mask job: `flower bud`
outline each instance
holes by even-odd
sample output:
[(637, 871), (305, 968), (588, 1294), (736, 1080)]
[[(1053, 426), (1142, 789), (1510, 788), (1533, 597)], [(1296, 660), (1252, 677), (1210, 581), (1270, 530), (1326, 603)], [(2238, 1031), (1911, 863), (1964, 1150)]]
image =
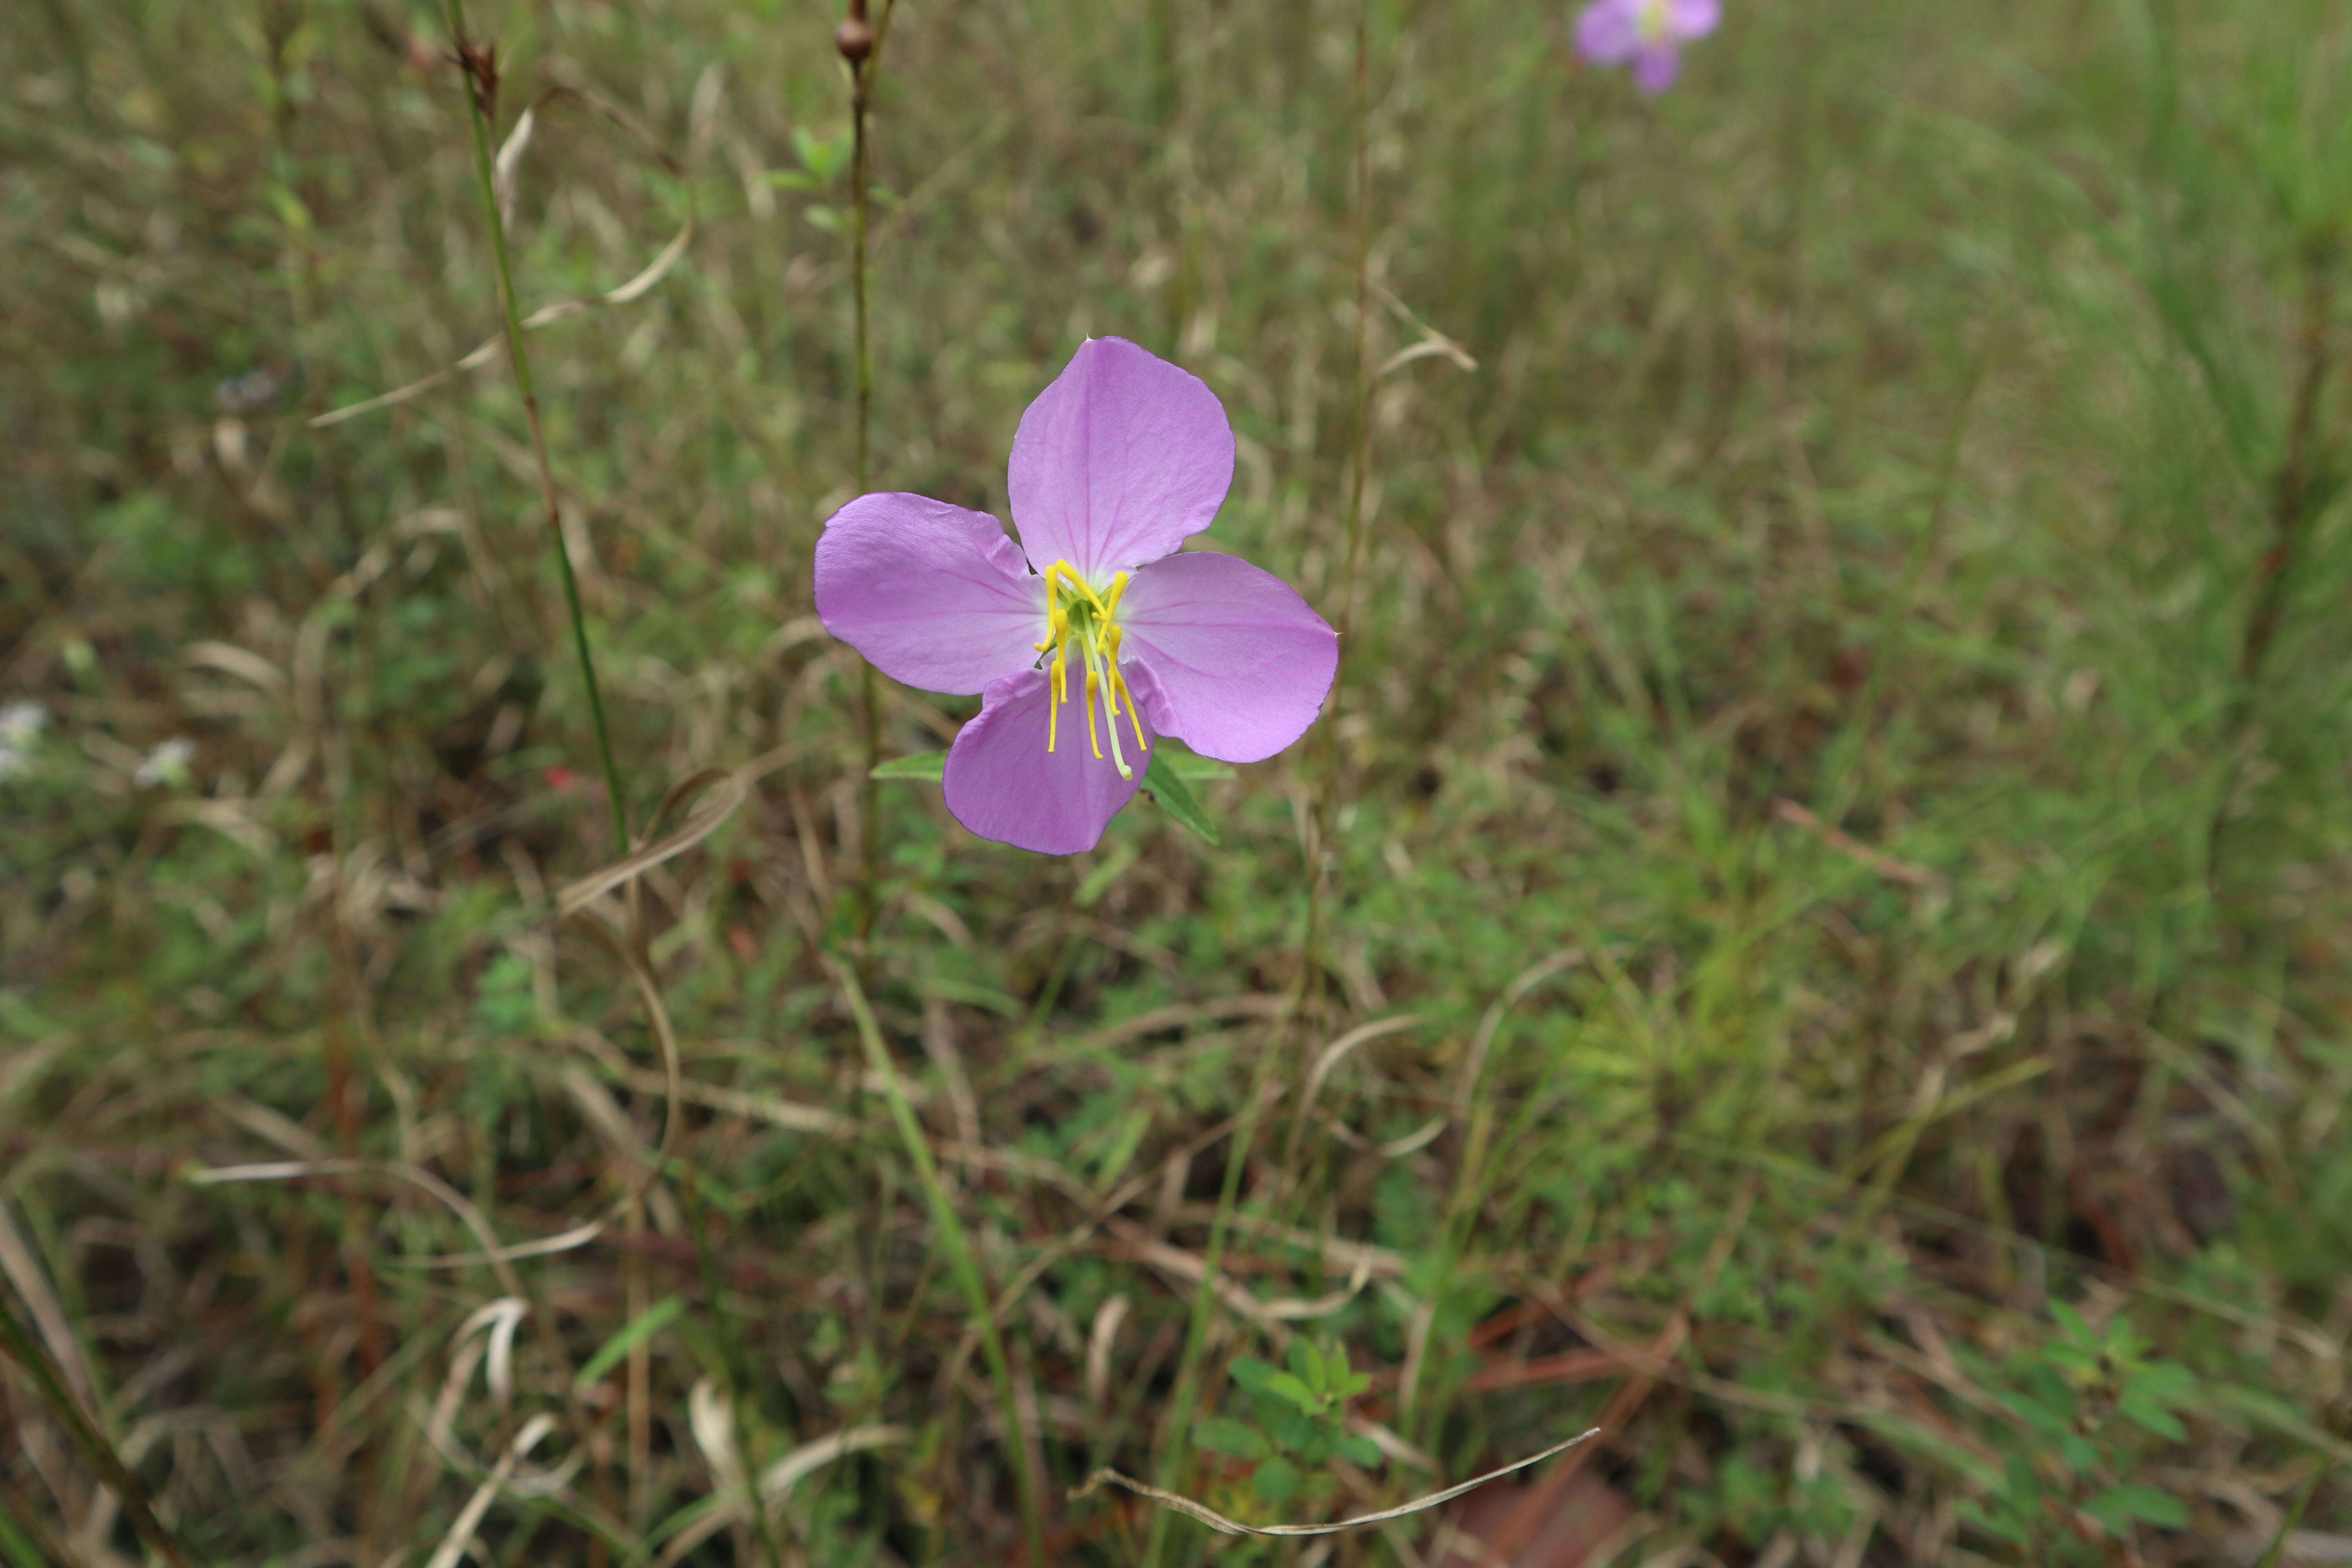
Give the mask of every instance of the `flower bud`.
[(836, 30), (835, 43), (838, 53), (855, 68), (861, 67), (871, 54), (876, 42), (876, 34), (867, 18), (867, 7), (864, 0), (851, 0), (847, 16)]

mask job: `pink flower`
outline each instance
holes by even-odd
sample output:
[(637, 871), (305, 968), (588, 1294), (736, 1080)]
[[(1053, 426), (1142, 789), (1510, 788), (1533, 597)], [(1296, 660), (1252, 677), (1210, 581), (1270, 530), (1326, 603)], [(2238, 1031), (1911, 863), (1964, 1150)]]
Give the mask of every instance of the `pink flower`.
[(1656, 95), (1671, 86), (1678, 74), (1680, 46), (1713, 32), (1720, 20), (1720, 0), (1592, 0), (1578, 16), (1577, 48), (1585, 59), (1598, 65), (1631, 64), (1636, 86), (1646, 94)]
[(1283, 581), (1234, 556), (1177, 550), (1211, 524), (1230, 487), (1236, 446), (1222, 404), (1200, 379), (1120, 338), (1089, 340), (1024, 414), (1013, 445), (1007, 484), (1019, 544), (990, 516), (908, 493), (867, 494), (829, 519), (815, 550), (815, 601), (824, 626), (894, 679), (933, 691), (982, 695), (982, 710), (958, 733), (944, 767), (947, 806), (974, 834), (1044, 854), (1087, 851), (1135, 792), (1158, 735), (1175, 736), (1203, 755), (1237, 764), (1263, 761), (1292, 744), (1316, 719), (1337, 669), (1337, 634)]

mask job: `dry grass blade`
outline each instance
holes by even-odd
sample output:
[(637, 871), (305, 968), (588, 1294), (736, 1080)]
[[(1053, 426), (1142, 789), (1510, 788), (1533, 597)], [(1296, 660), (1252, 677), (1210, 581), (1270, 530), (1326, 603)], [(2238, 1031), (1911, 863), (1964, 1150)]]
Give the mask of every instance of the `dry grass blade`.
[(427, 1564), (427, 1568), (455, 1568), (472, 1545), (474, 1535), (488, 1511), (520, 1461), (556, 1425), (554, 1418), (542, 1413), (527, 1424), (465, 1507)]
[[(761, 1478), (760, 1493), (772, 1503), (783, 1498), (798, 1481), (823, 1466), (853, 1452), (907, 1443), (914, 1435), (908, 1428), (893, 1425), (869, 1424), (837, 1432), (799, 1447), (772, 1466)], [(749, 1516), (750, 1499), (740, 1494), (697, 1519), (670, 1541), (659, 1560), (659, 1568), (673, 1568), (706, 1540)]]
[(1201, 1503), (1150, 1485), (1107, 1468), (1095, 1470), (1085, 1485), (1068, 1494), (1073, 1502), (1090, 1495), (1106, 1484), (1119, 1486), (1167, 1510), (1185, 1515), (1220, 1532), (1236, 1535), (1285, 1538), (1323, 1536), (1402, 1518), (1437, 1507), (1487, 1483), (1544, 1461), (1597, 1436), (1601, 1428), (1595, 1427), (1518, 1461), (1396, 1507), (1326, 1524), (1254, 1526), (1234, 1521)]
[(1424, 339), (1391, 354), (1375, 370), (1373, 379), (1378, 381), (1405, 365), (1424, 358), (1444, 357), (1465, 372), (1475, 372), (1477, 363), (1449, 340)]
[(1832, 824), (1826, 823), (1803, 805), (1785, 797), (1774, 800), (1772, 809), (1778, 818), (1815, 836), (1824, 844), (1887, 879), (1921, 891), (1937, 887), (1942, 880), (1936, 872), (1901, 860), (1864, 843)]
[[(649, 132), (619, 109), (593, 94), (577, 88), (559, 87), (541, 93), (526, 109), (498, 153), (496, 166), (500, 210), (511, 208), (515, 167), (532, 136), (540, 108), (562, 98), (575, 98), (631, 135), (672, 175), (682, 177), (683, 168)], [(679, 229), (643, 269), (624, 283), (596, 295), (564, 300), (544, 305), (521, 320), (523, 330), (535, 330), (590, 310), (635, 302), (657, 285), (686, 252), (696, 228), (690, 185), (688, 213)], [(484, 341), (461, 359), (424, 378), (373, 398), (317, 416), (309, 421), (310, 428), (321, 429), (408, 401), (457, 374), (476, 371), (496, 361), (506, 350), (503, 332)]]
[(416, 1268), (453, 1268), (554, 1255), (586, 1246), (604, 1233), (608, 1222), (597, 1219), (551, 1237), (486, 1251), (392, 1260), (401, 1266)]
[(42, 1339), (58, 1365), (64, 1381), (89, 1413), (95, 1414), (100, 1409), (86, 1360), (63, 1308), (37, 1259), (16, 1229), (5, 1206), (0, 1206), (0, 1268), (30, 1310)]
[(1466, 1121), (1495, 1038), (1509, 1012), (1542, 982), (1583, 960), (1584, 954), (1581, 948), (1570, 948), (1555, 953), (1527, 968), (1509, 984), (1483, 1016), (1462, 1069), (1455, 1115)]
[[(828, 1136), (844, 1136), (858, 1131), (856, 1120), (824, 1109), (788, 1100), (770, 1092), (734, 1089), (686, 1079), (677, 1087), (684, 1100), (730, 1115), (794, 1131)], [(644, 1092), (667, 1092), (665, 1076), (634, 1069), (621, 1079), (626, 1087)]]
[(262, 1163), (199, 1169), (186, 1173), (184, 1179), (196, 1186), (264, 1181), (284, 1181), (322, 1175), (389, 1174), (418, 1186), (436, 1196), (466, 1224), (482, 1244), (482, 1261), (493, 1269), (508, 1295), (522, 1299), (527, 1295), (506, 1259), (506, 1249), (478, 1208), (463, 1195), (424, 1169), (400, 1162), (334, 1159)]
[[(1220, 1270), (1213, 1283), (1217, 1298), (1230, 1310), (1279, 1340), (1286, 1336), (1286, 1323), (1326, 1317), (1340, 1310), (1360, 1293), (1372, 1274), (1369, 1261), (1359, 1256), (1345, 1287), (1313, 1300), (1289, 1298), (1265, 1301)], [(1209, 1270), (1203, 1256), (1161, 1242), (1130, 1222), (1113, 1219), (1108, 1227), (1122, 1238), (1136, 1259), (1198, 1286)]]
[(1323, 1083), (1347, 1055), (1360, 1046), (1375, 1039), (1415, 1026), (1421, 1022), (1418, 1015), (1409, 1014), (1365, 1024), (1341, 1036), (1324, 1049), (1313, 1064), (1301, 1096), (1299, 1115), (1303, 1118), (1311, 1110), (1315, 1098)]
[(708, 839), (749, 797), (751, 787), (761, 776), (787, 760), (788, 753), (780, 750), (726, 774), (709, 769), (679, 785), (664, 803), (662, 816), (698, 787), (710, 787), (714, 796), (680, 826), (625, 858), (610, 864), (566, 886), (558, 895), (558, 911), (566, 918), (578, 914), (597, 898)]

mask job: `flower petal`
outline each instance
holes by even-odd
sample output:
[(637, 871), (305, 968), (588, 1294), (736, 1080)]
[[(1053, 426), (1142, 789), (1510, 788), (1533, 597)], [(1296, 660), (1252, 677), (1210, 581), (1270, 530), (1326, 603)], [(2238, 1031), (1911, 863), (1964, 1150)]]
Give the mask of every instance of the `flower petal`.
[[(1127, 760), (1135, 777), (1123, 780), (1111, 761), (1107, 736), (1101, 759), (1093, 755), (1083, 703), (1084, 674), (1074, 665), (1066, 672), (1072, 700), (1061, 710), (1057, 749), (1049, 754), (1049, 684), (1046, 671), (1028, 670), (989, 683), (981, 713), (962, 727), (949, 752), (944, 777), (945, 802), (959, 822), (978, 836), (1041, 854), (1067, 855), (1094, 848), (1110, 819), (1132, 799), (1149, 762), (1149, 746), (1139, 755), (1131, 728), (1124, 731)], [(1119, 723), (1132, 723), (1122, 706)], [(1146, 708), (1146, 740), (1152, 736)]]
[(1668, 25), (1675, 37), (1685, 40), (1702, 37), (1713, 33), (1719, 24), (1721, 12), (1720, 0), (1668, 0)]
[(1578, 52), (1589, 62), (1603, 65), (1621, 64), (1633, 58), (1640, 46), (1639, 0), (1592, 0), (1579, 16), (1575, 31)]
[(1064, 559), (1100, 587), (1111, 574), (1171, 553), (1187, 537), (1209, 528), (1230, 487), (1235, 458), (1234, 436), (1220, 401), (1199, 378), (1123, 339), (1102, 338), (1083, 344), (1064, 371), (1025, 411), (1016, 434), (1009, 464), (1009, 492), (1015, 527), (1034, 568), (1041, 573)]
[(859, 497), (829, 519), (814, 549), (814, 597), (820, 618), (829, 633), (848, 643), (889, 678), (923, 689), (967, 695), (1035, 663), (1046, 626), (1044, 580), (1026, 572), (1019, 549), (992, 517), (912, 494), (880, 493)]
[(1145, 716), (1160, 732), (1175, 736), (1203, 755), (1236, 763), (1262, 761), (1291, 744), (1312, 724), (1330, 687), (1337, 668), (1338, 637), (1331, 628), (1282, 580), (1234, 556), (1202, 552), (1170, 556), (1136, 574), (1119, 607), (1123, 658), (1150, 671), (1152, 690), (1137, 688)]
[(1672, 45), (1643, 46), (1635, 55), (1633, 70), (1635, 85), (1643, 94), (1657, 95), (1672, 86), (1678, 74), (1679, 58), (1677, 49)]

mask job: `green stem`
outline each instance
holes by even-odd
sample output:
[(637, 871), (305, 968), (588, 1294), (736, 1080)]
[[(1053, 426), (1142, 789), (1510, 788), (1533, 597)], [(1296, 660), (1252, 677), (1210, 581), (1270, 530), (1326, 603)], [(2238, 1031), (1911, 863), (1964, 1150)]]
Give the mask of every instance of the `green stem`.
[(1340, 764), (1338, 732), (1345, 701), (1348, 637), (1354, 628), (1363, 544), (1363, 500), (1369, 465), (1370, 172), (1367, 122), (1369, 109), (1369, 0), (1360, 5), (1355, 31), (1355, 104), (1354, 158), (1355, 394), (1351, 428), (1349, 489), (1343, 521), (1344, 546), (1339, 626), (1341, 655), (1334, 677), (1329, 711), (1323, 717), (1321, 742), (1323, 776), (1316, 815), (1318, 863), (1311, 884), (1307, 957), (1317, 959), (1323, 871), (1329, 859), (1328, 843), (1338, 802)]
[[(870, 88), (868, 61), (853, 63), (852, 258), (855, 350), (855, 489), (865, 494), (870, 484), (870, 416), (872, 395), (867, 279), (869, 206), (867, 115)], [(879, 686), (872, 665), (861, 666), (861, 708), (864, 724), (865, 763), (861, 834), (859, 935), (869, 935), (876, 914), (878, 866), (878, 784), (873, 774), (880, 761)]]
[(2256, 594), (2244, 633), (2231, 699), (2224, 719), (2223, 773), (2207, 834), (2207, 884), (2217, 900), (2220, 893), (2230, 799), (2244, 763), (2263, 679), (2289, 601), (2294, 574), (2312, 516), (2320, 465), (2320, 412), (2323, 395), (2333, 366), (2334, 253), (2316, 247), (2306, 253), (2298, 372), (2287, 444), (2273, 484), (2270, 543), (2256, 567)]
[(447, 24), (467, 80), (467, 100), (477, 174), (488, 220), (509, 357), (522, 403), (547, 511), (549, 533), (563, 586), (575, 653), (586, 691), (600, 763), (606, 790), (616, 854), (625, 858), (631, 848), (619, 773), (614, 759), (575, 573), (563, 540), (557, 489), (553, 479), (515, 289), (502, 214), (499, 204), (489, 135), (497, 86), (496, 64), (485, 48), (478, 52), (467, 37), (461, 0), (445, 0)]
[[(1344, 709), (1349, 639), (1354, 629), (1363, 546), (1363, 501), (1369, 466), (1370, 184), (1368, 132), (1369, 100), (1369, 0), (1360, 0), (1355, 26), (1354, 226), (1355, 325), (1355, 393), (1350, 447), (1349, 480), (1343, 525), (1344, 547), (1339, 625), (1339, 652), (1328, 710), (1320, 721), (1321, 781), (1314, 813), (1313, 861), (1308, 868), (1307, 915), (1301, 963), (1302, 1002), (1319, 998), (1328, 887), (1337, 858), (1331, 847), (1339, 805), (1341, 763), (1338, 738)], [(1304, 1127), (1295, 1120), (1284, 1152), (1284, 1189), (1292, 1186)], [(1293, 1115), (1304, 1115), (1303, 1098)]]
[[(632, 849), (619, 771), (614, 755), (578, 584), (562, 535), (560, 508), (519, 308), (489, 142), (499, 81), (495, 58), (488, 46), (472, 46), (465, 26), (462, 0), (446, 0), (446, 22), (465, 75), (477, 176), (488, 222), (510, 361), (524, 409), (547, 515), (549, 532), (565, 595), (573, 647), (585, 689), (608, 804), (615, 853), (625, 858)], [(708, 1243), (708, 1225), (691, 1160), (682, 1149), (677, 1152), (685, 1215), (721, 1342), (753, 1514), (767, 1562), (780, 1565), (783, 1555), (760, 1488), (759, 1468), (736, 1352), (737, 1343)], [(647, 984), (658, 985), (647, 970)]]
[[(873, 392), (868, 293), (870, 206), (869, 109), (896, 0), (885, 0), (866, 56), (848, 56), (852, 75), (852, 279), (854, 330), (855, 489), (862, 496), (870, 486), (870, 419)], [(868, 936), (878, 912), (879, 788), (873, 775), (881, 760), (880, 689), (876, 671), (870, 664), (861, 666), (860, 685), (865, 764), (862, 786), (860, 891), (857, 931), (861, 942)], [(863, 24), (866, 8), (862, 0), (852, 0), (850, 21)]]
[(65, 1386), (47, 1354), (16, 1317), (5, 1300), (0, 1298), (0, 1349), (28, 1375), (41, 1397), (119, 1501), (140, 1538), (174, 1568), (193, 1568), (193, 1558), (154, 1513), (146, 1489), (126, 1466)]
[(1030, 1568), (1045, 1568), (1044, 1509), (1037, 1476), (1031, 1466), (1009, 1361), (996, 1321), (992, 1300), (956, 1210), (864, 992), (851, 966), (827, 961), (849, 1004), (869, 1066), (882, 1083), (894, 1122), (924, 1191), (940, 1244), (977, 1324), (1006, 1433), (1006, 1446), (1020, 1497)]
[(2324, 1453), (2315, 1460), (2312, 1472), (2292, 1507), (2282, 1518), (2278, 1531), (2255, 1568), (2277, 1568), (2289, 1540), (2293, 1537), (2330, 1467), (2329, 1458)]

